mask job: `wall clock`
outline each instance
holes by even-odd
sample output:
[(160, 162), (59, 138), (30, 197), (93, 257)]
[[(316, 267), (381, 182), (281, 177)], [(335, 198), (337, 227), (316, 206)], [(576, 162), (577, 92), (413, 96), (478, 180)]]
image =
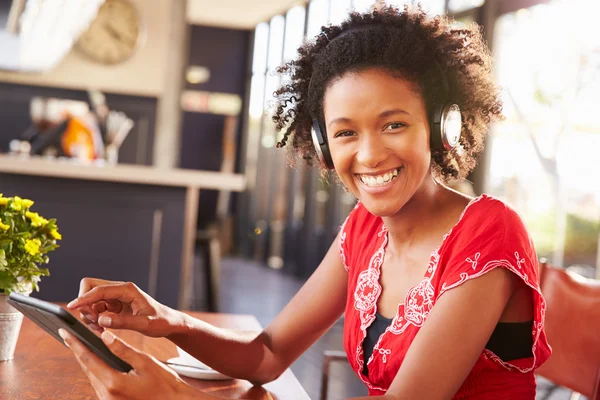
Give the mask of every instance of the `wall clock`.
[(130, 58), (142, 44), (144, 37), (142, 22), (138, 10), (134, 4), (128, 0), (106, 0), (99, 10), (97, 18), (92, 22), (88, 30), (79, 39), (75, 47), (78, 51), (94, 61), (104, 64), (118, 64)]

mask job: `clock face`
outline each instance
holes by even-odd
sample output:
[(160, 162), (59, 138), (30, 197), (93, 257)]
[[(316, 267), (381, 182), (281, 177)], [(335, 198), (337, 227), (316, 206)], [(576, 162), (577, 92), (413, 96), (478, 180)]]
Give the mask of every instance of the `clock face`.
[(99, 10), (97, 18), (92, 22), (88, 30), (79, 39), (76, 46), (78, 50), (93, 60), (106, 64), (116, 64), (124, 61), (132, 55), (140, 45), (142, 34), (142, 28), (138, 12), (134, 5), (127, 0), (106, 0)]

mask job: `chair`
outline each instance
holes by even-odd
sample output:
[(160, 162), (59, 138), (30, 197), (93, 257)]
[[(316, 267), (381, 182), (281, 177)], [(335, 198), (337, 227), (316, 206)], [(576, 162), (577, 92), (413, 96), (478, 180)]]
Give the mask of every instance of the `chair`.
[(344, 351), (340, 351), (326, 350), (324, 353), (321, 382), (320, 400), (326, 400), (328, 395), (329, 374), (330, 370), (330, 366), (331, 362), (335, 362), (342, 361), (347, 362), (348, 360), (346, 353)]
[(580, 393), (592, 400), (600, 400), (600, 330), (600, 281), (586, 278), (570, 271), (548, 265), (543, 258), (540, 262), (541, 289), (547, 304), (545, 327), (546, 334), (553, 351), (551, 357), (535, 372), (556, 384), (574, 391), (572, 399), (578, 398)]
[[(552, 355), (535, 373), (559, 385), (574, 391), (571, 400), (576, 400), (582, 393), (590, 400), (600, 400), (600, 281), (586, 278), (570, 271), (548, 265), (545, 259), (540, 259), (541, 290), (547, 303), (545, 326), (546, 335), (553, 350)], [(324, 352), (320, 400), (327, 400), (330, 362), (347, 361), (345, 352), (331, 351)]]

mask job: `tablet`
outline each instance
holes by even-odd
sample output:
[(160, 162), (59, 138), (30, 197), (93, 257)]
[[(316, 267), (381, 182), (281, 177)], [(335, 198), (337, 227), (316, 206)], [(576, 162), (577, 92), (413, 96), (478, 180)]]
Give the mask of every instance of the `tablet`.
[(101, 339), (97, 336), (81, 322), (63, 308), (52, 303), (44, 301), (12, 292), (7, 299), (8, 303), (34, 322), (52, 336), (65, 345), (58, 332), (60, 328), (64, 329), (76, 337), (100, 358), (110, 366), (115, 369), (122, 372), (129, 372), (132, 368), (129, 364), (122, 360), (111, 352)]

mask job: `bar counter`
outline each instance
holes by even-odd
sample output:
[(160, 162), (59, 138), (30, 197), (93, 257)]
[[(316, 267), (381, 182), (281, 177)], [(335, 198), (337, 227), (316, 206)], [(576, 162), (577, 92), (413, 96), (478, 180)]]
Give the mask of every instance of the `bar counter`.
[(48, 218), (56, 218), (63, 239), (60, 243), (61, 247), (50, 255), (50, 277), (44, 277), (40, 283), (40, 291), (35, 297), (56, 302), (68, 301), (76, 296), (81, 278), (90, 276), (113, 280), (132, 281), (163, 304), (182, 309), (189, 309), (191, 298), (191, 285), (199, 195), (201, 190), (244, 191), (246, 183), (243, 175), (206, 171), (197, 171), (178, 169), (161, 169), (147, 166), (118, 164), (113, 167), (56, 159), (10, 155), (0, 155), (0, 192), (7, 196), (16, 195), (32, 199), (36, 203), (32, 210)]

